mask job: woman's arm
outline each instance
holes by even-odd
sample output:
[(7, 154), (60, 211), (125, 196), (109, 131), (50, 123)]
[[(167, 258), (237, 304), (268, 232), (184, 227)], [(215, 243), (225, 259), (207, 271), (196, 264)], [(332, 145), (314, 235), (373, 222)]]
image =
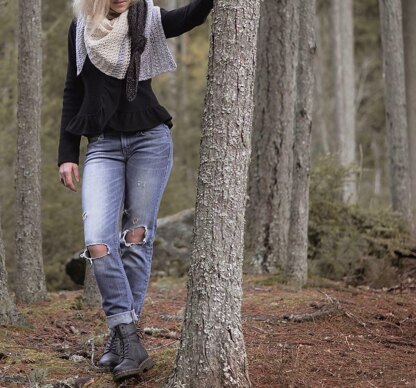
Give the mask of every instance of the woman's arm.
[(81, 78), (77, 76), (76, 61), (75, 39), (76, 29), (76, 23), (74, 19), (70, 26), (68, 34), (68, 60), (67, 75), (65, 83), (63, 99), (60, 134), (58, 157), (58, 165), (68, 162), (78, 164), (79, 160), (80, 136), (74, 135), (64, 130), (70, 121), (78, 112), (82, 103), (84, 90)]
[(174, 10), (168, 11), (162, 8), (161, 9), (161, 13), (162, 23), (166, 38), (170, 38), (178, 36), (189, 31), (195, 27), (204, 23), (210, 12), (213, 7), (213, 0), (194, 0), (189, 4)]

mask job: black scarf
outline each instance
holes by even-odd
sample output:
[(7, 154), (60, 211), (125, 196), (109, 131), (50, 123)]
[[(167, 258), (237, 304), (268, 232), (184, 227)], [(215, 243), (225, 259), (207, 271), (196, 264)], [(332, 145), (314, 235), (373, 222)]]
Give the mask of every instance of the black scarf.
[(131, 57), (126, 76), (126, 95), (128, 101), (132, 101), (136, 98), (140, 71), (140, 63), (141, 55), (146, 47), (147, 39), (144, 34), (147, 15), (147, 6), (145, 0), (140, 0), (129, 8), (128, 18), (129, 32), (131, 39)]

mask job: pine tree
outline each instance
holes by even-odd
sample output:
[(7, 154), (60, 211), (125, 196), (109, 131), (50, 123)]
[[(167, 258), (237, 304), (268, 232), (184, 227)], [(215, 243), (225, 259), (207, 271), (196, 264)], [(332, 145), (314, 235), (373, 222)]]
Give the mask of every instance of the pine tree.
[(43, 267), (42, 248), (41, 213), (41, 160), (40, 141), (42, 60), (41, 39), (41, 0), (19, 0), (18, 67), (17, 147), (16, 170), (16, 257), (17, 263), (16, 280), (16, 296), (19, 302), (31, 303), (46, 299), (46, 285)]
[(181, 341), (173, 373), (166, 387), (246, 387), (251, 386), (247, 371), (247, 360), (241, 325), (242, 274), (244, 218), (248, 167), (251, 148), (251, 134), (257, 26), (259, 15), (259, 0), (216, 0), (214, 4), (208, 82), (203, 123), (194, 234), (191, 265), (188, 286), (188, 296)]
[(291, 197), (291, 213), (288, 243), (288, 262), (286, 274), (288, 282), (297, 287), (305, 285), (307, 280), (308, 234), (309, 206), (309, 187), (312, 116), (314, 81), (313, 61), (316, 50), (315, 33), (316, 11), (316, 0), (309, 0), (305, 2), (300, 1), (299, 10), (299, 62), (297, 70), (297, 83), (296, 116), (293, 154), (293, 181)]
[(408, 136), (407, 129), (404, 56), (401, 0), (379, 0), (381, 23), (381, 32), (383, 52), (384, 67), (386, 119), (390, 174), (390, 187), (393, 209), (401, 213), (411, 225), (412, 221), (411, 190), (409, 168)]
[(299, 14), (298, 16), (299, 0), (263, 0), (261, 7), (261, 12), (258, 41), (258, 46), (253, 133), (253, 147), (249, 172), (249, 197), (246, 214), (246, 255), (250, 261), (252, 271), (262, 273), (283, 270), (287, 264), (288, 235), (292, 184), (293, 148), (295, 117), (296, 85), (296, 72), (298, 55)]

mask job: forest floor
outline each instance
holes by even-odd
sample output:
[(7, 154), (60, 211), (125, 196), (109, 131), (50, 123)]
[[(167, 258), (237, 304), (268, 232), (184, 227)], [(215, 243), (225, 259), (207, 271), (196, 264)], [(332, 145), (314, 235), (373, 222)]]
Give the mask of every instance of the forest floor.
[[(406, 282), (400, 287), (381, 290), (348, 287), (342, 284), (315, 282), (297, 294), (275, 283), (273, 277), (249, 276), (244, 281), (243, 326), (249, 362), (249, 373), (255, 388), (292, 387), (416, 387), (416, 292), (414, 281)], [(110, 374), (98, 373), (91, 362), (101, 355), (107, 332), (104, 316), (100, 309), (83, 308), (81, 291), (50, 293), (48, 301), (34, 306), (20, 306), (33, 328), (24, 328), (0, 326), (0, 387), (43, 387), (54, 388), (89, 387), (117, 387)], [(157, 364), (141, 380), (131, 379), (119, 387), (161, 387), (171, 370), (175, 356), (186, 297), (186, 288), (184, 279), (161, 278), (152, 280), (143, 314), (144, 344)]]

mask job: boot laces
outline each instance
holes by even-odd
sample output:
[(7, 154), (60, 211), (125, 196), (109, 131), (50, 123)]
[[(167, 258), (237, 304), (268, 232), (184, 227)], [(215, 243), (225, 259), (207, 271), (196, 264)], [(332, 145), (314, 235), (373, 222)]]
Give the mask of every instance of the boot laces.
[(121, 344), (121, 356), (120, 354), (121, 360), (124, 360), (129, 352), (129, 345), (130, 345), (129, 341), (123, 341), (122, 339)]
[(105, 352), (110, 352), (117, 353), (117, 338), (115, 330), (112, 329), (110, 332), (110, 335), (106, 344), (105, 348)]

